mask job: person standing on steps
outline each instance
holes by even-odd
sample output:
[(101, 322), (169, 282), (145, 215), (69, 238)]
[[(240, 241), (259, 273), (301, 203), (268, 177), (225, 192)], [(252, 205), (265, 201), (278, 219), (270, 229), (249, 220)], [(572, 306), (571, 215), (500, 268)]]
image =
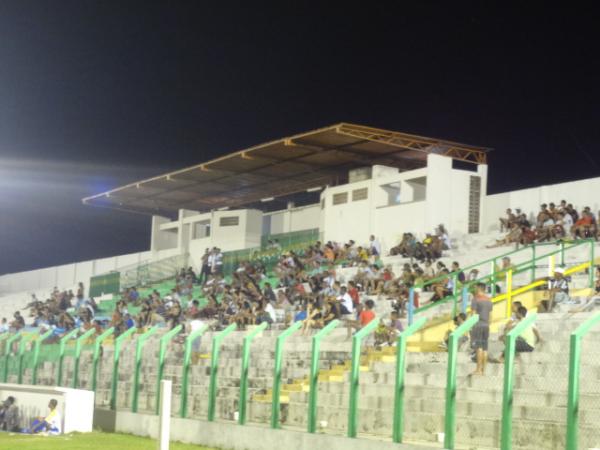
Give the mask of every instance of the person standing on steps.
[(476, 369), (473, 375), (484, 375), (487, 362), (488, 344), (490, 328), (490, 314), (493, 309), (493, 305), (490, 299), (486, 294), (486, 285), (483, 283), (477, 283), (475, 286), (475, 294), (471, 306), (472, 314), (476, 314), (480, 317), (478, 323), (472, 328), (471, 335), (472, 346), (476, 353)]

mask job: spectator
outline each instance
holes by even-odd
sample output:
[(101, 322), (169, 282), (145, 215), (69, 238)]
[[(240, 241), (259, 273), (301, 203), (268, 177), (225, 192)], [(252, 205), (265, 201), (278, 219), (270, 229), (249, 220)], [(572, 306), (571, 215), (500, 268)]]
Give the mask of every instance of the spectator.
[[(531, 324), (521, 332), (521, 334), (515, 339), (515, 353), (533, 352), (537, 344), (542, 340), (539, 332), (535, 325)], [(513, 327), (526, 318), (528, 310), (522, 305), (517, 308), (516, 320)], [(491, 362), (498, 363), (504, 362), (505, 355), (505, 351), (496, 359), (490, 359)]]
[(542, 300), (541, 303), (545, 312), (551, 312), (556, 304), (561, 303), (566, 303), (570, 301), (568, 280), (564, 275), (565, 269), (562, 267), (557, 267), (554, 271), (554, 277), (549, 279), (548, 289), (549, 299), (547, 300)]
[(397, 310), (393, 310), (390, 315), (390, 319), (389, 324), (386, 325), (382, 320), (375, 331), (375, 345), (378, 346), (387, 345), (392, 346), (396, 345), (398, 336), (404, 331), (404, 329), (400, 319), (400, 314)]
[(19, 432), (20, 430), (19, 423), (20, 421), (18, 408), (16, 404), (16, 399), (12, 396), (8, 396), (4, 401), (0, 407), (0, 430), (8, 432)]
[(378, 257), (381, 255), (381, 246), (379, 242), (375, 237), (374, 235), (371, 235), (369, 239), (369, 252), (371, 256)]
[[(453, 322), (456, 329), (466, 321), (466, 313), (460, 313), (453, 318)], [(452, 330), (447, 330), (443, 340), (439, 347), (443, 349), (448, 349), (449, 340)], [(465, 333), (465, 335), (459, 337), (458, 345), (459, 351), (466, 342), (468, 342), (468, 337)]]
[(493, 305), (489, 297), (485, 294), (487, 286), (483, 283), (477, 283), (475, 287), (475, 294), (471, 305), (472, 313), (479, 315), (479, 321), (471, 330), (472, 347), (475, 351), (476, 355), (476, 369), (473, 375), (484, 375), (487, 362), (488, 343), (489, 337), (490, 315), (493, 309)]
[(2, 318), (1, 322), (0, 323), (0, 333), (4, 333), (9, 331), (9, 326), (6, 318)]

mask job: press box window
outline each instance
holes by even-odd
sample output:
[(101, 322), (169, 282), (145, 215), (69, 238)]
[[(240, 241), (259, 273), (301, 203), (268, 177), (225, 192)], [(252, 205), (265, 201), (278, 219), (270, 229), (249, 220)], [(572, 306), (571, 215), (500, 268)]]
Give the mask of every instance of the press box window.
[(239, 216), (229, 216), (225, 217), (221, 217), (219, 223), (220, 227), (234, 226), (238, 226), (239, 224)]

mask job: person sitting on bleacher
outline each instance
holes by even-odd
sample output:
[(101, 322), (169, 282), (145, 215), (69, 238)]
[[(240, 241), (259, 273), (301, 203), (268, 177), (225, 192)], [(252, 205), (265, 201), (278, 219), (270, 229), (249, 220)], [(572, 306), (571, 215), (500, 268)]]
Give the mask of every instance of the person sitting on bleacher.
[(509, 207), (506, 211), (506, 216), (505, 218), (501, 218), (499, 219), (500, 223), (500, 231), (502, 232), (511, 228), (512, 224), (516, 222), (516, 218), (515, 214), (513, 214), (511, 209)]
[[(526, 353), (533, 352), (536, 345), (542, 341), (540, 333), (535, 325), (531, 324), (520, 333), (515, 342), (515, 353)], [(526, 318), (528, 311), (524, 306), (520, 306), (517, 308), (516, 319), (511, 328), (512, 329), (520, 322)], [(497, 359), (491, 357), (489, 360), (494, 363), (504, 363), (505, 354), (504, 350)], [(506, 334), (511, 330), (506, 330), (505, 333)]]
[(548, 285), (549, 299), (541, 302), (543, 310), (546, 312), (552, 312), (556, 304), (562, 303), (566, 303), (570, 301), (569, 292), (569, 279), (564, 276), (565, 269), (562, 267), (557, 267), (554, 271), (554, 277), (548, 280)]

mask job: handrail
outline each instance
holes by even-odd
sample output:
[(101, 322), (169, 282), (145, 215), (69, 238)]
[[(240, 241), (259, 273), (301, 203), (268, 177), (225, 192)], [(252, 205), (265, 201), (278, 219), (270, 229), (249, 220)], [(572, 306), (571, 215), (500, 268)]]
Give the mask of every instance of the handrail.
[(208, 421), (212, 422), (215, 418), (216, 405), (218, 365), (219, 360), (220, 346), (224, 338), (237, 329), (237, 323), (233, 323), (215, 336), (213, 338), (212, 343), (211, 366), (210, 377), (209, 394), (208, 417)]
[(10, 349), (13, 343), (18, 340), (22, 338), (21, 332), (17, 330), (17, 332), (6, 340), (5, 345), (4, 363), (3, 372), (3, 381), (5, 384), (8, 380), (9, 359), (10, 353)]
[(308, 419), (308, 433), (316, 433), (317, 404), (318, 393), (317, 391), (319, 371), (319, 364), (320, 344), (322, 339), (333, 331), (339, 324), (339, 320), (335, 319), (327, 325), (312, 337), (312, 349), (311, 356), (310, 377), (309, 381), (310, 385), (309, 390)]
[(67, 333), (67, 334), (60, 338), (59, 343), (59, 362), (58, 367), (57, 386), (62, 386), (63, 373), (64, 361), (64, 355), (66, 346), (66, 342), (74, 336), (80, 329), (76, 328)]
[(111, 327), (106, 330), (99, 336), (95, 339), (94, 346), (92, 366), (92, 381), (91, 385), (92, 391), (96, 392), (97, 384), (97, 380), (98, 364), (100, 356), (101, 346), (102, 342), (114, 333), (114, 327)]
[(408, 338), (420, 329), (427, 321), (426, 317), (421, 317), (398, 336), (396, 348), (396, 371), (395, 388), (394, 409), (393, 432), (393, 442), (398, 443), (402, 443), (403, 439), (404, 419), (405, 376), (406, 352)]
[(136, 332), (136, 327), (131, 327), (124, 332), (115, 339), (114, 348), (113, 373), (112, 371), (111, 389), (110, 408), (112, 410), (116, 410), (116, 403), (118, 387), (118, 378), (120, 355), (121, 347), (124, 340)]
[(500, 450), (510, 450), (512, 447), (512, 423), (513, 401), (514, 375), (514, 365), (516, 340), (519, 335), (535, 321), (537, 313), (530, 313), (513, 328), (506, 336), (504, 358), (504, 378), (502, 408), (501, 431), (501, 437)]
[(250, 350), (252, 342), (256, 336), (267, 328), (268, 324), (267, 322), (263, 322), (248, 333), (245, 337), (243, 342), (241, 371), (240, 384), (239, 406), (238, 423), (243, 426), (246, 422), (247, 401), (248, 381), (248, 377), (250, 354)]
[[(593, 265), (594, 249), (595, 241), (592, 239), (584, 239), (582, 240), (572, 241), (568, 247), (561, 245), (560, 248), (551, 252), (536, 256), (526, 261), (516, 264), (511, 267), (513, 271), (513, 275), (524, 272), (528, 270), (532, 270), (532, 277), (535, 273), (535, 263), (546, 258), (559, 254), (561, 254), (564, 260), (564, 251), (585, 245), (590, 245), (590, 260)], [(454, 272), (432, 279), (418, 285), (413, 286), (409, 292), (408, 313), (408, 320), (411, 325), (415, 314), (436, 307), (453, 300), (455, 304), (453, 311), (456, 312), (456, 304), (458, 296), (456, 292), (434, 303), (429, 303), (418, 308), (415, 308), (411, 297), (412, 289), (416, 288), (420, 288), (445, 279), (455, 276), (458, 272)], [(476, 283), (481, 282), (492, 285), (492, 296), (495, 296), (495, 281), (500, 276), (505, 277), (508, 269), (496, 270), (489, 274), (463, 284), (463, 286), (469, 287)], [(472, 268), (504, 257), (524, 249), (534, 248), (527, 246), (514, 251), (475, 264), (462, 269), (463, 272)], [(558, 242), (554, 243), (538, 243), (537, 246), (548, 245), (556, 245), (561, 244)], [(594, 274), (590, 273), (590, 287), (593, 287), (594, 278)], [(495, 262), (493, 268), (496, 269)]]
[(203, 324), (201, 327), (188, 335), (185, 341), (183, 364), (180, 409), (180, 417), (185, 418), (187, 414), (187, 401), (189, 377), (189, 369), (191, 360), (192, 346), (193, 342), (203, 334), (208, 328), (208, 324)]
[(448, 349), (448, 361), (447, 372), (446, 395), (445, 418), (444, 449), (454, 450), (455, 445), (456, 421), (456, 371), (458, 347), (459, 338), (462, 336), (477, 324), (479, 320), (479, 316), (475, 314), (454, 330), (449, 336)]
[(357, 434), (358, 422), (357, 412), (358, 404), (358, 394), (360, 367), (360, 359), (361, 345), (363, 338), (375, 330), (375, 329), (379, 324), (379, 318), (375, 318), (355, 333), (352, 339), (352, 353), (350, 377), (350, 391), (348, 417), (348, 428), (347, 435), (351, 438), (355, 438)]
[(590, 331), (590, 329), (600, 323), (600, 313), (597, 313), (578, 327), (570, 336), (569, 372), (567, 414), (567, 423), (566, 450), (578, 450), (579, 446), (578, 439), (579, 415), (579, 386), (580, 374), (581, 352), (581, 345), (583, 337)]
[(140, 336), (139, 336), (136, 342), (135, 356), (134, 363), (134, 369), (132, 387), (132, 412), (135, 413), (138, 411), (139, 387), (139, 379), (141, 367), (142, 353), (143, 348), (147, 340), (154, 334), (159, 331), (160, 327), (156, 325)]
[(72, 384), (72, 388), (77, 389), (79, 384), (79, 371), (80, 359), (82, 348), (82, 343), (97, 331), (95, 328), (91, 328), (76, 339), (75, 347), (74, 364), (74, 372)]
[(32, 381), (32, 385), (37, 385), (37, 377), (39, 358), (40, 351), (40, 347), (44, 340), (46, 340), (53, 332), (52, 328), (40, 336), (35, 340), (33, 354)]
[(18, 354), (18, 373), (17, 384), (22, 384), (23, 378), (23, 362), (25, 350), (25, 346), (27, 342), (29, 342), (35, 338), (31, 337), (24, 337), (19, 341)]
[[(157, 380), (157, 384), (156, 393), (160, 393), (160, 383), (163, 378), (164, 369), (167, 346), (170, 341), (179, 333), (183, 330), (183, 325), (179, 324), (160, 338), (159, 345), (158, 365)], [(155, 412), (158, 416), (160, 405), (160, 396), (156, 394), (156, 399)]]
[(281, 333), (277, 338), (275, 347), (274, 362), (274, 372), (272, 394), (271, 424), (271, 428), (275, 429), (280, 428), (279, 418), (281, 383), (282, 361), (283, 347), (285, 342), (289, 336), (301, 328), (304, 322), (298, 321), (293, 324)]

